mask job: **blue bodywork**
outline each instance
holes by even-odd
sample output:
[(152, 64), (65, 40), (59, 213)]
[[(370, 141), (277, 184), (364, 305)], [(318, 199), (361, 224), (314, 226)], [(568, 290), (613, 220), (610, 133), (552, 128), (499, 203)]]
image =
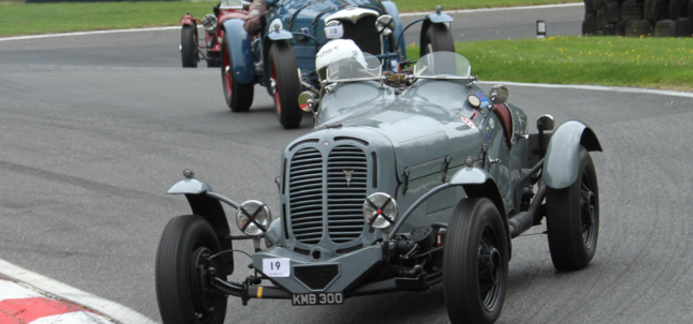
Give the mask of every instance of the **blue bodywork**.
[[(233, 61), (233, 75), (239, 83), (259, 83), (265, 85), (270, 93), (272, 92), (270, 77), (268, 72), (268, 53), (273, 41), (289, 40), (293, 48), (304, 85), (317, 86), (319, 81), (315, 72), (315, 57), (320, 48), (328, 42), (324, 32), (326, 20), (329, 16), (355, 8), (371, 10), (379, 16), (387, 14), (394, 18), (396, 26), (391, 36), (378, 35), (380, 42), (378, 52), (363, 50), (390, 62), (385, 65), (385, 70), (390, 69), (406, 59), (405, 41), (401, 41), (404, 30), (396, 4), (391, 1), (361, 0), (318, 0), (314, 1), (294, 0), (281, 1), (271, 0), (266, 2), (268, 7), (267, 16), (267, 23), (260, 35), (260, 41), (253, 41), (243, 27), (243, 21), (239, 19), (231, 19), (223, 23), (223, 29), (231, 47), (231, 53)], [(448, 15), (440, 12), (431, 14), (423, 19), (422, 34), (432, 23), (449, 23), (454, 20)], [(374, 15), (369, 15), (368, 23), (361, 23), (367, 18), (359, 18), (354, 26), (360, 33), (375, 33)], [(281, 22), (281, 28), (276, 30), (276, 21)], [(358, 46), (359, 41), (355, 40)]]

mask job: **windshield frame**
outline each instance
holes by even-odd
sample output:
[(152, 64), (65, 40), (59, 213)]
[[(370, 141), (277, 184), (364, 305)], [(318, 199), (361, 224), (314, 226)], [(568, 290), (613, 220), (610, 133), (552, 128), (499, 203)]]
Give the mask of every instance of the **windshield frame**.
[[(349, 82), (372, 81), (380, 81), (383, 76), (383, 62), (381, 61), (375, 56), (369, 53), (363, 52), (362, 58), (357, 55), (343, 55), (335, 58), (327, 65), (325, 81), (327, 83), (342, 83)], [(370, 76), (338, 78), (334, 78), (335, 74), (333, 69), (331, 73), (330, 67), (338, 64), (353, 63), (363, 65), (358, 61), (363, 60), (368, 66), (363, 70), (374, 75)], [(374, 66), (377, 61), (377, 68), (368, 69), (368, 67)]]
[(222, 9), (235, 9), (242, 8), (243, 6), (242, 0), (222, 0), (219, 8)]

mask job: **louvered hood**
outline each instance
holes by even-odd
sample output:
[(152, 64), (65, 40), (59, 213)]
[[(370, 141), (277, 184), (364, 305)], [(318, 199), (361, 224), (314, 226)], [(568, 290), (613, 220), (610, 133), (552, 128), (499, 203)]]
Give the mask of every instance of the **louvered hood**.
[(376, 238), (365, 224), (362, 214), (362, 205), (369, 194), (378, 191), (394, 190), (397, 186), (394, 170), (383, 166), (394, 164), (394, 155), (391, 143), (378, 132), (363, 128), (346, 128), (321, 130), (310, 133), (294, 141), (285, 149), (282, 161), (282, 223), (284, 239), (295, 251), (308, 253), (317, 245), (330, 251), (320, 251), (336, 254), (345, 253), (370, 243)]

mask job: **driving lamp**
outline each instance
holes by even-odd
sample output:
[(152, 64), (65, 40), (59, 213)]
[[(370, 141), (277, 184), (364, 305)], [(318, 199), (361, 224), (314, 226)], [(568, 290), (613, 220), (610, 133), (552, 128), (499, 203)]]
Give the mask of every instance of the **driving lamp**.
[(378, 192), (370, 195), (363, 204), (363, 212), (364, 218), (368, 224), (374, 228), (383, 230), (388, 228), (394, 224), (398, 214), (398, 207), (396, 201), (388, 194), (382, 192)]
[(202, 23), (206, 31), (210, 32), (215, 30), (218, 24), (218, 20), (214, 14), (209, 14), (205, 15), (202, 21)]
[(396, 22), (391, 15), (382, 15), (377, 19), (375, 24), (376, 30), (379, 34), (381, 34), (385, 36), (389, 36), (393, 32), (396, 27)]
[(236, 221), (239, 228), (244, 234), (251, 236), (257, 236), (262, 234), (267, 231), (268, 228), (271, 221), (271, 215), (267, 205), (259, 201), (254, 200), (250, 200), (241, 204), (237, 210)]

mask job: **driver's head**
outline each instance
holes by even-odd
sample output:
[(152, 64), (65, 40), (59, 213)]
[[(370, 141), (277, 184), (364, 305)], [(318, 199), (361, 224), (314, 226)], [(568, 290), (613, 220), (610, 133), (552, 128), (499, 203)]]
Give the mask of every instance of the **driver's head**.
[[(327, 76), (327, 68), (329, 64), (332, 70), (333, 69), (338, 66), (337, 62), (343, 60), (346, 62), (352, 62), (348, 65), (354, 65), (354, 61), (358, 63), (362, 69), (367, 69), (367, 64), (365, 58), (359, 47), (355, 44), (353, 40), (347, 39), (336, 39), (329, 42), (320, 49), (316, 56), (316, 68), (318, 76), (322, 82)], [(331, 74), (339, 72), (337, 71), (330, 71)], [(352, 70), (355, 66), (350, 66)]]

